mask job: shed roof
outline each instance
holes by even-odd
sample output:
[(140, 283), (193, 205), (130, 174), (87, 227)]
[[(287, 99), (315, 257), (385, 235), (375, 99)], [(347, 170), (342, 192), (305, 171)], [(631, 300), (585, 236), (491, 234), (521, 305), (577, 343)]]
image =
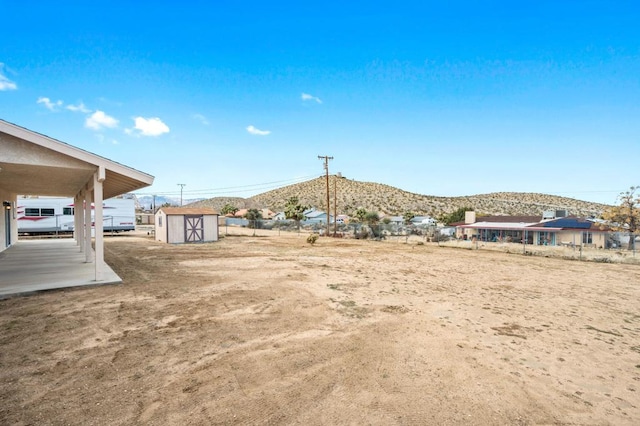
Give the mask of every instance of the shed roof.
[(162, 211), (165, 215), (219, 215), (216, 211), (210, 208), (193, 208), (171, 207), (163, 207), (158, 210), (158, 212)]

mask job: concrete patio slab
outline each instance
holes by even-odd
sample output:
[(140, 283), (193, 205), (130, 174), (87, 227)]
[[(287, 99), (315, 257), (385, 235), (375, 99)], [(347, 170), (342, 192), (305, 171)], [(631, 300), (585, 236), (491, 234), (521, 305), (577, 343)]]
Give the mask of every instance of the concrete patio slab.
[(51, 240), (22, 240), (0, 253), (0, 299), (41, 291), (73, 287), (112, 284), (122, 283), (121, 279), (109, 266), (105, 264), (105, 280), (95, 281), (95, 263), (86, 263), (84, 254), (80, 250), (73, 239), (53, 239)]

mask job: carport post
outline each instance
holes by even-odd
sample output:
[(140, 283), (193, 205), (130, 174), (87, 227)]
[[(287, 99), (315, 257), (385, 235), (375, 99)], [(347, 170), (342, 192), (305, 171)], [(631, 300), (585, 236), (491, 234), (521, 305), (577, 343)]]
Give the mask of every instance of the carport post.
[(83, 226), (84, 232), (84, 242), (83, 247), (85, 254), (85, 262), (89, 264), (92, 260), (91, 251), (91, 201), (92, 203), (91, 195), (91, 191), (86, 190), (84, 200), (84, 222)]
[(80, 248), (80, 251), (82, 251), (81, 224), (80, 217), (81, 211), (78, 206), (81, 205), (81, 194), (79, 193), (74, 196), (74, 232), (73, 232), (76, 243)]
[(94, 218), (95, 226), (95, 280), (100, 281), (104, 280), (104, 252), (103, 229), (103, 183), (105, 179), (105, 171), (104, 167), (100, 166), (97, 173), (94, 176), (94, 190), (95, 220)]

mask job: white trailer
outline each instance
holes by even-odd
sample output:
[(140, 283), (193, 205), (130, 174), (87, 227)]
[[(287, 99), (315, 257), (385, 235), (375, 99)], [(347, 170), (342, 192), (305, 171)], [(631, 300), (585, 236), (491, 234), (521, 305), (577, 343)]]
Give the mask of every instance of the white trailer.
[[(67, 233), (74, 232), (74, 200), (70, 198), (62, 198), (42, 197), (40, 198), (17, 198), (17, 213), (18, 233), (23, 235), (28, 234)], [(103, 227), (105, 232), (111, 232), (130, 231), (135, 229), (135, 203), (133, 199), (112, 198), (103, 201)], [(92, 203), (92, 219), (94, 207)]]

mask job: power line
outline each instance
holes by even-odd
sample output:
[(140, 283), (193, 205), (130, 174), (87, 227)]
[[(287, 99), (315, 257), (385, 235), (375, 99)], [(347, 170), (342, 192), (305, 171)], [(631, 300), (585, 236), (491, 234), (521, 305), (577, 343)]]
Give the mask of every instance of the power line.
[(224, 187), (204, 190), (204, 189), (199, 190), (185, 191), (190, 193), (195, 192), (212, 191), (232, 189), (247, 188), (254, 187), (258, 187), (289, 182), (297, 182), (306, 180), (317, 175), (309, 175), (311, 176), (306, 176), (293, 179), (282, 180), (262, 183), (256, 184), (242, 185), (238, 186)]
[[(194, 195), (199, 194), (205, 195), (206, 194), (220, 194), (231, 193), (252, 192), (260, 189), (265, 190), (275, 189), (281, 187), (283, 183), (293, 184), (303, 182), (318, 175), (314, 175), (304, 176), (292, 179), (254, 184), (235, 186), (205, 189), (183, 190), (184, 194)], [(175, 195), (179, 193), (178, 191), (167, 191), (161, 192), (155, 191), (153, 192), (135, 192), (136, 196), (153, 195)]]

